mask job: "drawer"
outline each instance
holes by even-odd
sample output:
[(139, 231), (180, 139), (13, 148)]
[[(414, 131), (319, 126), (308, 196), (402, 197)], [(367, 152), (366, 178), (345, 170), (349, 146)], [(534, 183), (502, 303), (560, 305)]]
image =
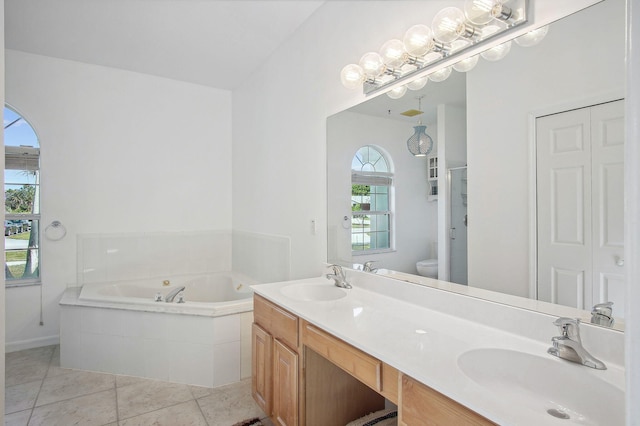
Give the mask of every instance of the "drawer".
[(275, 338), (280, 340), (289, 346), (290, 349), (298, 350), (298, 317), (258, 295), (254, 295), (254, 322), (258, 324)]
[(382, 362), (379, 360), (340, 340), (328, 333), (304, 321), (302, 333), (302, 343), (347, 372), (371, 388), (381, 393), (383, 389), (382, 382)]

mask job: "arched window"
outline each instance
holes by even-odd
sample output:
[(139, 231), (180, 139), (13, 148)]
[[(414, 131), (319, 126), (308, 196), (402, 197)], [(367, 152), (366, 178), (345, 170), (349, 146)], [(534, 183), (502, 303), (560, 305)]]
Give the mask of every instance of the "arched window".
[(353, 254), (359, 254), (388, 251), (392, 249), (392, 199), (393, 177), (389, 162), (383, 153), (376, 147), (369, 145), (359, 148), (352, 160), (351, 197), (352, 208), (351, 241)]
[(5, 201), (5, 277), (7, 286), (40, 283), (40, 263), (39, 240), (40, 208), (39, 197), (40, 191), (39, 160), (40, 152), (38, 139), (34, 130), (28, 122), (17, 112), (5, 106), (4, 111), (5, 170), (4, 175)]

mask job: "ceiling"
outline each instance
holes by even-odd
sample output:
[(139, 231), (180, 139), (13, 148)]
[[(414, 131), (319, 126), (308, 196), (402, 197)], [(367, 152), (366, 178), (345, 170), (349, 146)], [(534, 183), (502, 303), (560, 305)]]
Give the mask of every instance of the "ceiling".
[(261, 0), (55, 0), (5, 0), (5, 48), (31, 53), (149, 74), (229, 90), (236, 88), (244, 81), (288, 38), (292, 35), (323, 2), (310, 0), (285, 0), (281, 1)]

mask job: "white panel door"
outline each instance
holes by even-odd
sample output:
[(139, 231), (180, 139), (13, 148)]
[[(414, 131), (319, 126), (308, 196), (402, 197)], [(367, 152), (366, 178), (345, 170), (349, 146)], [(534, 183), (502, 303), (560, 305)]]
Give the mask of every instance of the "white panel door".
[(624, 108), (622, 100), (539, 118), (536, 123), (537, 137), (538, 299), (589, 310), (596, 303), (613, 300), (615, 316), (621, 317), (624, 304), (623, 215), (624, 192), (623, 187)]
[(618, 101), (591, 107), (592, 171), (593, 179), (592, 192), (593, 210), (593, 267), (594, 303), (613, 301), (614, 315), (622, 318), (624, 303), (624, 222), (623, 218), (624, 204), (624, 101)]
[(592, 286), (591, 255), (591, 235), (590, 224), (591, 220), (589, 183), (591, 179), (590, 133), (591, 129), (588, 108), (537, 118), (537, 202), (538, 234), (538, 299), (584, 309), (585, 303), (590, 303), (590, 295)]

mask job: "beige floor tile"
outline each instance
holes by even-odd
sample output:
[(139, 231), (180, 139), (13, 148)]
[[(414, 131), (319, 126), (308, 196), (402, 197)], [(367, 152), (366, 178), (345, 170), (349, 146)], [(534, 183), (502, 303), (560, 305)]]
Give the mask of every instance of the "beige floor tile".
[(194, 399), (187, 385), (156, 381), (144, 381), (144, 382), (123, 387), (117, 389), (117, 395), (119, 418), (121, 420), (167, 407)]
[(175, 405), (121, 421), (119, 426), (208, 426), (196, 402), (192, 400), (187, 402)]
[(195, 386), (191, 385), (193, 386), (189, 386), (190, 389), (194, 398), (197, 399), (208, 396), (213, 392), (213, 388), (203, 387), (199, 386)]
[(80, 396), (115, 388), (115, 379), (114, 375), (75, 370), (70, 373), (44, 379), (36, 404), (36, 406), (40, 406)]
[(116, 387), (118, 388), (126, 386), (129, 386), (134, 384), (149, 383), (157, 382), (157, 380), (150, 379), (141, 377), (122, 375), (116, 375)]
[(36, 348), (13, 352), (6, 353), (5, 362), (6, 367), (12, 367), (17, 364), (25, 362), (38, 361), (44, 361), (49, 363), (54, 352), (55, 352), (56, 346), (45, 346)]
[(11, 386), (5, 388), (5, 413), (8, 414), (33, 408), (41, 386), (42, 381), (38, 380), (27, 383)]
[(106, 391), (95, 393), (42, 406), (36, 407), (33, 411), (29, 426), (67, 426), (71, 425), (94, 426), (100, 426), (117, 421), (115, 388)]
[(258, 407), (251, 396), (251, 382), (249, 378), (238, 383), (212, 389), (211, 395), (198, 399), (197, 401), (209, 425), (210, 426), (228, 426), (246, 419), (257, 417), (263, 418), (267, 415)]
[(49, 360), (36, 360), (23, 360), (5, 368), (5, 386), (10, 386), (44, 379), (49, 368)]
[(31, 415), (31, 410), (24, 410), (26, 411), (21, 411), (10, 414), (5, 415), (5, 426), (27, 426), (29, 419)]

